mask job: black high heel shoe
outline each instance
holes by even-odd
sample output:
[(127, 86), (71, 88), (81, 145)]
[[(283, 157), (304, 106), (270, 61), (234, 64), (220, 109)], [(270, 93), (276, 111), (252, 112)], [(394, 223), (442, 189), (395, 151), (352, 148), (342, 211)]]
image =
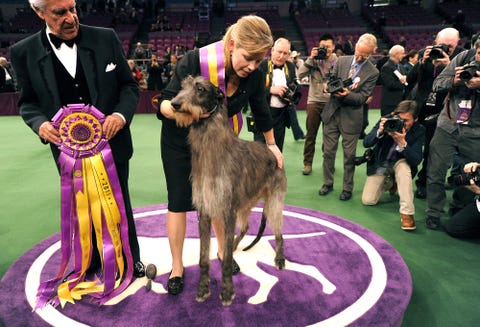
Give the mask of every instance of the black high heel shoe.
[(179, 276), (173, 277), (168, 279), (167, 285), (167, 289), (168, 293), (172, 295), (176, 295), (180, 294), (183, 290), (184, 280), (184, 276), (185, 270), (183, 270), (182, 275), (180, 278)]
[[(232, 258), (232, 275), (235, 275), (239, 273), (240, 272), (240, 268), (238, 264), (235, 260), (235, 259)], [(219, 256), (217, 252), (217, 257), (220, 262), (221, 264), (222, 262), (222, 261)]]

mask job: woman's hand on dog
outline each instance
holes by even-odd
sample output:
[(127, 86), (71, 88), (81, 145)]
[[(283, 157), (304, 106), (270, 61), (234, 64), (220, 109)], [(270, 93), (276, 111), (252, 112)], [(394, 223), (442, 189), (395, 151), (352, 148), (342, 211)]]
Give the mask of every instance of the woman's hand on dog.
[(175, 115), (175, 112), (170, 100), (163, 100), (161, 103), (160, 107), (160, 111), (162, 115), (168, 119), (174, 119)]
[(275, 159), (276, 157), (278, 167), (282, 170), (283, 166), (284, 157), (282, 153), (276, 144), (270, 144), (272, 145), (268, 145), (268, 149), (270, 149), (275, 156)]

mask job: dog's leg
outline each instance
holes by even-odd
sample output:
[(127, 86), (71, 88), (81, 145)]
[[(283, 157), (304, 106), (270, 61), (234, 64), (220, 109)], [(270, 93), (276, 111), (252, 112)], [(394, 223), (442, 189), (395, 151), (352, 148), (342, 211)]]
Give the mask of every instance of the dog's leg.
[(276, 252), (275, 259), (275, 265), (277, 269), (281, 270), (285, 268), (284, 244), (282, 235), (283, 221), (283, 210), (284, 192), (277, 192), (270, 197), (265, 203), (263, 214), (267, 217), (267, 219), (270, 229), (274, 232), (276, 245), (275, 248)]
[(200, 277), (197, 290), (196, 302), (204, 302), (210, 295), (210, 291), (209, 287), (210, 281), (209, 271), (210, 265), (210, 260), (209, 256), (210, 252), (211, 224), (211, 217), (203, 214), (199, 213), (200, 218), (199, 221), (200, 247), (200, 258), (199, 262), (200, 270)]
[(276, 233), (275, 236), (276, 246), (275, 265), (277, 269), (281, 270), (285, 268), (285, 264), (284, 247), (283, 238), (281, 233)]
[(233, 248), (235, 228), (235, 221), (236, 217), (234, 213), (230, 213), (229, 217), (225, 217), (225, 234), (224, 257), (222, 263), (222, 277), (221, 292), (220, 297), (224, 306), (229, 306), (232, 302), (235, 296), (232, 278), (233, 270), (232, 272), (233, 262)]

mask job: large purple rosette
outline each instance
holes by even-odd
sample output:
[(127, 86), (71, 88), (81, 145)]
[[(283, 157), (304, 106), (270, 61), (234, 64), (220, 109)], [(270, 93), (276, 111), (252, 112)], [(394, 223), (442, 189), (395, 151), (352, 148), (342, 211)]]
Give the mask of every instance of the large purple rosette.
[[(81, 104), (70, 104), (60, 109), (52, 120), (52, 124), (59, 130), (61, 142), (57, 145), (61, 152), (58, 160), (61, 172), (61, 250), (62, 258), (60, 267), (55, 278), (42, 282), (38, 290), (36, 308), (44, 307), (47, 303), (64, 306), (68, 302), (73, 303), (86, 294), (102, 304), (120, 293), (130, 284), (133, 274), (133, 262), (128, 239), (128, 226), (123, 198), (111, 150), (107, 139), (103, 136), (102, 125), (105, 120), (105, 115), (93, 106)], [(96, 247), (100, 256), (101, 269), (93, 273), (86, 273), (90, 266), (93, 248)], [(73, 271), (64, 278), (72, 253), (74, 254)], [(96, 234), (96, 244), (92, 242), (92, 232)]]

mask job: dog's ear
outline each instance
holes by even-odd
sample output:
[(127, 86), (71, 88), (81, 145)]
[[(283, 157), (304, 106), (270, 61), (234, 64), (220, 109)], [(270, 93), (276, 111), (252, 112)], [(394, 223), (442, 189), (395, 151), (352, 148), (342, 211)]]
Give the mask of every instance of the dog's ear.
[(194, 78), (192, 75), (188, 75), (182, 80), (181, 84), (182, 88), (186, 88), (187, 84), (191, 83)]
[(217, 98), (219, 101), (223, 101), (225, 95), (224, 95), (223, 91), (219, 88), (217, 86), (216, 90)]

